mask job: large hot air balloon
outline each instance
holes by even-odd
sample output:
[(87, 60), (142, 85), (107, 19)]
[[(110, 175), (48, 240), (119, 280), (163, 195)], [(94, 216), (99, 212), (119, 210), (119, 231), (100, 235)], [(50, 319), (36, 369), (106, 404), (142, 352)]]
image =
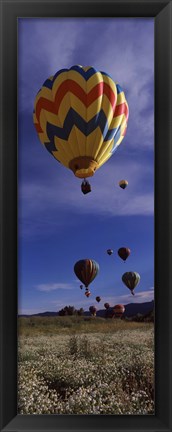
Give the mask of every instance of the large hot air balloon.
[(121, 318), (125, 310), (125, 307), (121, 304), (117, 304), (119, 305), (115, 305), (113, 309), (115, 314), (115, 317), (120, 318)]
[(119, 181), (119, 186), (123, 189), (125, 189), (128, 185), (128, 181), (126, 180), (123, 180)]
[(92, 316), (96, 316), (96, 314), (97, 310), (95, 306), (91, 306), (90, 305), (89, 310)]
[(101, 301), (101, 297), (99, 296), (98, 297), (97, 295), (96, 300), (98, 303)]
[(110, 306), (109, 303), (106, 302), (104, 305), (105, 309), (109, 309)]
[(97, 70), (93, 67), (84, 67), (76, 64), (69, 69), (62, 69), (58, 71), (44, 82), (35, 99), (33, 117), (34, 124), (40, 140), (44, 146), (55, 159), (69, 169), (71, 169), (76, 177), (84, 179), (93, 175), (112, 155), (120, 144), (124, 137), (126, 132), (129, 112), (128, 106), (123, 89), (106, 73)]
[(112, 249), (108, 249), (107, 252), (108, 255), (112, 255), (113, 254), (113, 250)]
[(127, 272), (123, 274), (122, 279), (123, 283), (129, 288), (133, 296), (134, 294), (134, 289), (140, 281), (140, 276), (137, 272), (129, 271), (131, 272)]
[(118, 253), (119, 257), (124, 261), (126, 261), (126, 260), (129, 256), (131, 252), (129, 248), (125, 247), (121, 247), (120, 249), (119, 247)]
[(74, 271), (79, 280), (86, 286), (84, 287), (88, 287), (89, 285), (95, 278), (98, 273), (99, 269), (99, 264), (95, 261), (91, 259), (83, 259), (75, 263), (74, 267)]

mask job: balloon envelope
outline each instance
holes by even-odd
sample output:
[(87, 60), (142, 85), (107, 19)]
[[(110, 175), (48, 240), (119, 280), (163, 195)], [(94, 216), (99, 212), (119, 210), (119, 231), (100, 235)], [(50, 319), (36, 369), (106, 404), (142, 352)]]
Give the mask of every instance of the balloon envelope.
[(90, 305), (89, 310), (92, 316), (96, 316), (96, 314), (97, 310), (95, 306), (91, 306)]
[(134, 294), (133, 289), (134, 291), (134, 289), (140, 281), (140, 276), (137, 272), (129, 271), (131, 272), (127, 272), (123, 274), (122, 279), (123, 283), (130, 289), (132, 294)]
[(112, 249), (108, 249), (107, 252), (108, 255), (112, 255), (113, 254), (113, 250)]
[(109, 307), (106, 312), (106, 318), (113, 318), (115, 314), (114, 309), (110, 307)]
[(125, 189), (128, 185), (128, 181), (126, 180), (123, 180), (119, 181), (119, 186), (123, 189)]
[(97, 302), (100, 302), (101, 301), (101, 297), (99, 296), (97, 296), (96, 299)]
[(91, 259), (82, 259), (75, 263), (74, 267), (74, 271), (79, 280), (87, 287), (93, 281), (97, 275), (99, 270), (99, 264), (95, 261)]
[(125, 307), (123, 305), (119, 304), (117, 305), (115, 305), (113, 309), (115, 314), (115, 316), (120, 318), (123, 314), (125, 310)]
[(88, 298), (91, 294), (91, 292), (90, 291), (86, 291), (85, 294)]
[(129, 256), (131, 252), (129, 248), (125, 247), (122, 247), (118, 249), (118, 253), (119, 257), (125, 261), (126, 261), (126, 260)]
[(91, 66), (85, 67), (79, 65), (75, 65), (68, 69), (62, 69), (56, 72), (54, 76), (50, 76), (43, 84), (36, 96), (34, 105), (33, 120), (37, 133), (42, 144), (55, 159), (66, 167), (72, 170), (76, 177), (83, 178), (93, 176), (96, 170), (100, 168), (112, 155), (123, 140), (126, 132), (129, 113), (128, 106), (123, 89), (106, 73), (98, 70)]

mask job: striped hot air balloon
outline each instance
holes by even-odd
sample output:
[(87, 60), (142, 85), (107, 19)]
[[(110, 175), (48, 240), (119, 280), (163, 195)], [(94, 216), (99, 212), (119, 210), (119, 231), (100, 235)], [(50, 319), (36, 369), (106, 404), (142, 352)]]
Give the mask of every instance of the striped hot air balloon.
[(85, 292), (85, 296), (88, 297), (92, 294), (91, 293), (89, 290)]
[(89, 286), (89, 285), (95, 278), (98, 273), (99, 269), (99, 265), (96, 261), (89, 259), (82, 259), (75, 263), (74, 267), (74, 271), (79, 280), (84, 284), (86, 288)]
[(123, 283), (128, 287), (132, 294), (133, 296), (134, 294), (134, 290), (136, 286), (137, 286), (140, 281), (140, 275), (136, 272), (130, 271), (125, 273), (122, 275), (122, 279)]
[(113, 309), (115, 314), (115, 317), (120, 318), (121, 318), (125, 310), (125, 309), (124, 305), (120, 304), (116, 305), (115, 305)]
[(36, 96), (35, 100), (33, 118), (34, 124), (40, 140), (45, 147), (54, 157), (58, 161), (68, 168), (72, 170), (76, 177), (83, 178), (93, 176), (96, 170), (102, 166), (111, 156), (120, 144), (124, 137), (126, 132), (129, 111), (125, 95), (120, 85), (115, 83), (107, 73), (98, 71), (93, 67), (85, 67), (77, 65), (67, 69), (62, 69), (46, 80)]

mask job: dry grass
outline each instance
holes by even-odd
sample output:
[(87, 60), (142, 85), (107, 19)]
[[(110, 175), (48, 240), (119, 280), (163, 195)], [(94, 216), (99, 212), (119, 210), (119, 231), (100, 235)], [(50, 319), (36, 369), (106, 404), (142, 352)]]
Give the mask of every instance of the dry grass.
[(27, 317), (29, 318), (21, 317), (18, 320), (18, 331), (19, 335), (33, 336), (37, 336), (39, 332), (39, 334), (51, 335), (52, 334), (69, 334), (96, 333), (113, 333), (119, 330), (138, 329), (144, 329), (144, 331), (152, 327), (152, 323), (145, 323), (131, 322), (119, 319), (107, 319), (99, 317), (81, 317), (77, 316), (63, 317), (56, 316), (58, 317)]

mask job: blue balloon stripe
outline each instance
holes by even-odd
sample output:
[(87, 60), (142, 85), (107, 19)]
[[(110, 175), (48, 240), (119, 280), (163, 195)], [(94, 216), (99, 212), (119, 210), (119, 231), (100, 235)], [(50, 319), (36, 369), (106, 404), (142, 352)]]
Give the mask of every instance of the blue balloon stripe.
[[(81, 66), (76, 65), (74, 66), (73, 66), (69, 69), (65, 68), (60, 70), (54, 75), (52, 80), (48, 79), (44, 82), (42, 87), (46, 87), (50, 89), (52, 89), (53, 84), (57, 77), (64, 72), (68, 71), (73, 70), (77, 72), (87, 81), (95, 74), (99, 71), (98, 70), (92, 67), (91, 67), (86, 71), (83, 70)], [(117, 88), (117, 92), (118, 94), (123, 91), (123, 90), (119, 84), (116, 84)], [(100, 72), (100, 73), (105, 76), (107, 76), (112, 79), (112, 77), (107, 73), (103, 71)]]
[(49, 78), (44, 82), (42, 87), (46, 87), (50, 89), (52, 89), (53, 84), (55, 80), (58, 76), (64, 72), (68, 71), (68, 69), (62, 69), (58, 71), (53, 77), (53, 79), (49, 79)]
[(121, 134), (120, 125), (118, 128), (110, 129), (108, 130), (106, 135), (104, 139), (104, 141), (106, 141), (110, 140), (114, 138), (115, 142), (116, 143), (119, 139)]
[(120, 125), (117, 129), (116, 127), (116, 133), (114, 135), (114, 144), (116, 144), (119, 140), (121, 136), (121, 127)]
[(96, 73), (97, 73), (97, 70), (95, 68), (89, 67), (91, 68), (87, 71), (84, 71), (81, 67), (77, 66), (74, 66), (69, 69), (62, 69), (57, 72), (53, 77), (53, 79), (49, 79), (49, 78), (44, 82), (42, 87), (46, 87), (47, 88), (52, 89), (54, 82), (58, 76), (67, 71), (72, 70), (76, 71), (81, 74), (83, 78), (84, 78), (87, 82), (89, 78)]
[(53, 80), (48, 79), (43, 83), (43, 87), (47, 87), (46, 88), (52, 89), (53, 81)]
[(101, 74), (105, 76), (107, 76), (112, 79), (112, 77), (107, 73), (103, 71), (100, 71)]
[(86, 71), (84, 71), (81, 67), (76, 65), (77, 66), (73, 66), (69, 69), (72, 70), (76, 71), (87, 81), (88, 81), (90, 77), (98, 72), (95, 68), (91, 67)]
[(114, 137), (113, 144), (113, 146), (111, 150), (111, 154), (113, 154), (116, 150), (118, 146), (117, 144), (119, 139), (121, 136), (121, 128), (119, 125), (119, 128), (118, 128), (116, 133)]
[(67, 141), (74, 124), (86, 137), (98, 127), (100, 127), (104, 140), (105, 141), (112, 139), (118, 129), (115, 128), (108, 131), (108, 122), (103, 110), (99, 111), (99, 116), (94, 116), (88, 123), (72, 108), (70, 108), (64, 122), (63, 129), (47, 122), (47, 128), (46, 132), (48, 137), (51, 142), (54, 142), (54, 136)]
[(62, 69), (57, 72), (56, 73), (53, 78), (53, 83), (57, 77), (64, 72), (67, 72), (69, 70), (66, 68), (64, 68)]
[(90, 121), (86, 123), (87, 125), (87, 131), (86, 136), (87, 136), (91, 133), (98, 127), (100, 127), (103, 137), (105, 137), (107, 133), (108, 127), (107, 117), (106, 116), (103, 110), (99, 110), (101, 111), (95, 115)]
[(45, 146), (48, 151), (52, 154), (53, 151), (57, 151), (57, 150), (54, 143), (54, 138), (53, 141), (47, 142), (44, 143)]
[(120, 92), (124, 92), (123, 91), (122, 87), (118, 84), (116, 84), (117, 90), (117, 94), (122, 93)]

